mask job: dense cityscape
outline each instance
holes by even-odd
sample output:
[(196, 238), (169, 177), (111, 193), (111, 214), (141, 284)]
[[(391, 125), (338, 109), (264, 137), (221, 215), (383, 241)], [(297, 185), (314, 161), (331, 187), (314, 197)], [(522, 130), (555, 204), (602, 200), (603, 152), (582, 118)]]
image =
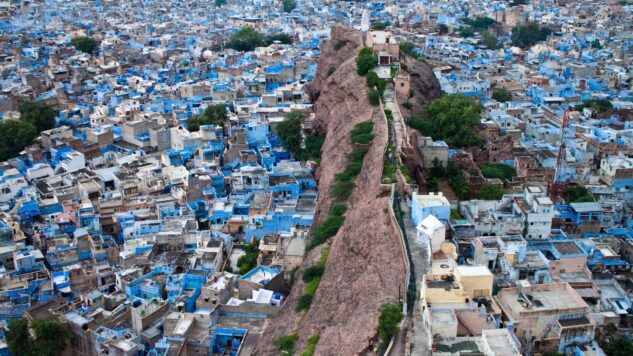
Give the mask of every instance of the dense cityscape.
[(47, 355), (173, 356), (184, 355), (532, 355), (633, 356), (633, 1), (497, 0), (336, 1), (332, 0), (95, 0), (0, 0), (0, 356)]

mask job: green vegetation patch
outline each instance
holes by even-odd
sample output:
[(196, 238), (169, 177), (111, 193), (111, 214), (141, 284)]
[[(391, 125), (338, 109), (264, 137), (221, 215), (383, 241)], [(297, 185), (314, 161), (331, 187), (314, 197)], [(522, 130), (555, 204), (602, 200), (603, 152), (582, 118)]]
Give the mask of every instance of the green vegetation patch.
[(242, 249), (244, 250), (246, 254), (238, 258), (237, 262), (237, 266), (241, 275), (245, 274), (257, 266), (257, 262), (259, 254), (259, 250), (257, 240), (252, 239), (251, 244), (244, 245)]
[(600, 113), (608, 111), (613, 109), (613, 105), (609, 100), (605, 99), (592, 99), (590, 100), (586, 100), (581, 104), (575, 106), (575, 111), (581, 111), (585, 108), (588, 108), (595, 112)]
[(383, 305), (380, 310), (381, 313), (379, 318), (378, 327), (378, 336), (381, 343), (381, 349), (385, 349), (388, 345), (392, 337), (396, 335), (400, 330), (400, 323), (403, 319), (402, 304), (397, 302)]
[(532, 46), (539, 42), (546, 40), (550, 36), (552, 32), (549, 28), (545, 27), (540, 27), (537, 23), (531, 22), (524, 25), (520, 25), (513, 27), (511, 36), (512, 44), (515, 46), (523, 48), (527, 48)]
[(368, 47), (364, 47), (358, 54), (356, 60), (357, 70), (357, 74), (364, 76), (377, 66), (377, 59), (374, 57), (372, 49)]
[(187, 122), (187, 129), (191, 132), (199, 131), (200, 126), (207, 125), (215, 125), (224, 127), (228, 121), (228, 116), (225, 104), (218, 104), (214, 105), (211, 105), (206, 108), (203, 114), (190, 118)]
[(314, 353), (318, 342), (320, 338), (318, 334), (314, 335), (307, 340), (307, 345), (305, 351), (301, 353), (301, 356), (312, 356)]
[(293, 355), (295, 350), (294, 349), (295, 344), (298, 339), (298, 335), (294, 332), (293, 334), (280, 336), (273, 341), (273, 345), (281, 355)]
[(594, 202), (595, 200), (591, 193), (587, 189), (583, 187), (577, 187), (573, 188), (568, 188), (563, 191), (562, 195), (564, 200), (566, 204), (573, 203)]
[(95, 52), (99, 46), (98, 42), (94, 39), (90, 37), (83, 36), (79, 36), (73, 38), (70, 43), (78, 50), (82, 52), (91, 54)]
[(14, 355), (39, 356), (55, 356), (60, 350), (64, 350), (71, 337), (66, 324), (55, 318), (43, 320), (35, 320), (29, 324), (28, 320), (23, 318), (9, 321), (9, 329), (6, 333), (6, 341), (9, 351)]
[(424, 108), (424, 115), (422, 118), (412, 117), (410, 121), (410, 126), (427, 136), (431, 136), (434, 140), (444, 140), (449, 146), (456, 147), (465, 147), (479, 144), (483, 141), (475, 129), (480, 123), (480, 115), (482, 108), (478, 101), (472, 98), (457, 94), (443, 96), (435, 100)]
[(500, 163), (493, 163), (489, 164), (481, 164), (480, 167), (482, 173), (484, 177), (489, 178), (495, 178), (504, 179), (509, 181), (513, 178), (516, 173), (515, 168), (509, 165)]

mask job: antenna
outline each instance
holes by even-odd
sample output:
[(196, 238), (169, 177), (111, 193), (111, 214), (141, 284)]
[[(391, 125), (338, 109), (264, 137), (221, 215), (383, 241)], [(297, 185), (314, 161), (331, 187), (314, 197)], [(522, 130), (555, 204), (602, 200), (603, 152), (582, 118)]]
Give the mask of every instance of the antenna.
[(565, 130), (568, 126), (569, 120), (569, 112), (567, 109), (563, 115), (561, 128), (560, 143), (557, 157), (557, 161), (554, 175), (550, 191), (550, 196), (553, 202), (555, 203), (559, 200), (563, 190), (565, 182), (562, 176), (562, 171), (564, 163), (563, 158), (564, 154), (566, 156), (565, 134)]

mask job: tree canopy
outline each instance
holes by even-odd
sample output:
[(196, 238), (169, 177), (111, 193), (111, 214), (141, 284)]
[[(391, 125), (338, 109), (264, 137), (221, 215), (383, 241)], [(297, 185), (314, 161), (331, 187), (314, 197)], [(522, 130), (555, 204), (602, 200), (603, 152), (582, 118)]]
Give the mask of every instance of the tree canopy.
[(224, 127), (224, 126), (228, 120), (228, 116), (225, 104), (217, 104), (215, 105), (211, 105), (206, 108), (203, 114), (189, 119), (187, 123), (187, 129), (192, 132), (199, 130), (200, 126), (207, 125), (215, 125)]
[(511, 37), (513, 45), (523, 48), (527, 48), (532, 46), (539, 42), (547, 39), (552, 32), (549, 28), (545, 27), (540, 27), (537, 23), (531, 22), (524, 25), (518, 25), (513, 28)]
[(26, 319), (18, 319), (9, 322), (9, 332), (5, 335), (10, 352), (15, 355), (36, 356), (53, 356), (59, 353), (65, 349), (67, 343), (70, 338), (70, 334), (65, 324), (56, 319), (39, 320), (35, 320), (30, 326), (33, 330), (34, 338), (29, 331), (29, 323)]
[(618, 335), (612, 335), (605, 339), (598, 339), (598, 343), (606, 354), (610, 356), (627, 356), (633, 354), (633, 341), (626, 337)]
[(504, 87), (498, 87), (494, 89), (492, 94), (492, 98), (499, 102), (506, 102), (511, 100), (512, 99), (512, 95), (509, 90)]
[(21, 104), (19, 108), (20, 116), (21, 120), (29, 121), (35, 127), (38, 132), (50, 129), (55, 127), (55, 117), (59, 114), (52, 106), (42, 103), (28, 101)]
[(593, 99), (589, 100), (585, 100), (582, 104), (576, 106), (574, 110), (580, 111), (584, 109), (584, 108), (588, 108), (595, 112), (600, 113), (608, 111), (613, 109), (613, 105), (609, 100), (605, 99)]
[(216, 7), (220, 7), (226, 4), (226, 0), (214, 0), (214, 3)]
[(73, 45), (76, 49), (81, 51), (85, 53), (94, 53), (98, 47), (98, 42), (94, 39), (89, 37), (83, 36), (77, 36), (79, 37), (74, 37), (71, 41), (71, 45)]
[(449, 146), (458, 147), (472, 146), (481, 143), (481, 139), (474, 127), (480, 123), (480, 114), (482, 107), (475, 99), (456, 94), (439, 97), (424, 108), (423, 118), (413, 117), (409, 125), (427, 136), (431, 136), (434, 140), (444, 140)]
[(504, 193), (503, 189), (499, 187), (489, 184), (484, 184), (481, 188), (478, 195), (478, 198), (484, 200), (497, 200), (501, 199)]
[(303, 137), (302, 134), (302, 122), (304, 118), (304, 114), (299, 111), (293, 111), (285, 115), (284, 120), (276, 126), (276, 133), (287, 149), (296, 156), (300, 155), (302, 150), (301, 145)]
[(285, 13), (289, 13), (296, 8), (297, 4), (295, 0), (282, 0), (283, 10)]
[(399, 332), (400, 328), (400, 323), (403, 318), (402, 308), (402, 304), (398, 303), (391, 303), (382, 306), (378, 324), (378, 336), (382, 343), (382, 347), (386, 347), (389, 343), (391, 339), (395, 334)]
[(357, 73), (362, 76), (363, 76), (373, 69), (377, 65), (377, 61), (373, 54), (372, 48), (365, 47), (359, 52), (357, 58), (356, 57)]
[(231, 35), (228, 40), (225, 44), (225, 47), (234, 49), (238, 51), (251, 51), (258, 47), (264, 46), (265, 42), (265, 39), (263, 35), (250, 26), (245, 26), (240, 29)]
[(487, 31), (484, 31), (481, 33), (482, 37), (482, 45), (489, 49), (493, 50), (498, 49), (502, 47), (500, 42), (497, 37), (491, 34), (491, 33)]
[(238, 51), (245, 51), (243, 52), (251, 51), (258, 47), (268, 46), (275, 41), (279, 41), (284, 44), (293, 44), (293, 39), (289, 35), (282, 33), (277, 33), (266, 36), (256, 30), (250, 26), (246, 26), (233, 33), (225, 43), (225, 47), (234, 49)]
[(0, 121), (0, 142), (3, 142), (0, 146), (0, 160), (3, 161), (16, 156), (27, 146), (32, 144), (41, 131), (50, 129), (55, 127), (55, 116), (57, 116), (57, 111), (49, 105), (41, 103), (26, 102), (21, 104), (19, 110), (21, 115), (19, 120), (4, 120)]
[(466, 19), (465, 18), (464, 23), (470, 26), (475, 30), (479, 31), (480, 30), (486, 30), (496, 22), (492, 19), (488, 17), (482, 17), (480, 16), (473, 19)]

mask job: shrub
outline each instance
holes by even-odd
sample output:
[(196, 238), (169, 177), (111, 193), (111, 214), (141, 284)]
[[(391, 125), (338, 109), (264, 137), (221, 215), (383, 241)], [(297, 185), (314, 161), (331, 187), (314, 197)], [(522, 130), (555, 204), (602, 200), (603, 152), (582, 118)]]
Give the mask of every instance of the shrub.
[(294, 346), (298, 338), (298, 334), (294, 333), (290, 335), (281, 336), (277, 337), (273, 342), (273, 346), (283, 355), (290, 355), (294, 354)]
[(339, 199), (346, 198), (351, 194), (355, 187), (354, 183), (350, 181), (342, 181), (335, 183), (335, 184), (331, 192), (331, 196), (334, 198)]
[(315, 353), (316, 346), (319, 340), (319, 335), (314, 335), (307, 340), (307, 344), (306, 349), (304, 352), (302, 352), (300, 356), (311, 356)]
[(333, 74), (336, 70), (336, 67), (335, 66), (331, 66), (328, 68), (327, 75), (328, 77)]
[(340, 216), (344, 215), (347, 210), (347, 209), (346, 205), (342, 204), (335, 204), (335, 205), (331, 207), (330, 212), (329, 214), (332, 216)]
[(305, 160), (315, 159), (319, 159), (321, 155), (321, 150), (325, 140), (325, 138), (323, 137), (312, 135), (307, 135), (304, 140), (304, 144), (305, 148), (301, 154), (302, 159)]
[(402, 309), (402, 303), (391, 303), (382, 306), (378, 324), (378, 336), (381, 342), (383, 348), (387, 346), (394, 335), (398, 333), (400, 329), (399, 325), (403, 318)]
[(351, 132), (351, 142), (354, 144), (367, 144), (373, 140), (374, 136), (372, 133), (374, 125), (372, 121), (365, 121), (357, 124)]
[(334, 46), (334, 49), (337, 51), (341, 49), (346, 46), (347, 42), (342, 41), (338, 41)]
[(311, 239), (308, 245), (306, 245), (306, 250), (309, 251), (315, 247), (325, 242), (330, 237), (335, 235), (343, 224), (344, 222), (344, 216), (328, 216), (326, 219), (316, 226), (313, 230)]
[(322, 275), (324, 271), (324, 266), (316, 265), (315, 266), (311, 266), (305, 269), (304, 273), (302, 279), (303, 277), (304, 282), (308, 283), (314, 279), (322, 276)]
[(310, 294), (303, 294), (299, 299), (297, 304), (296, 311), (300, 311), (309, 310), (310, 307), (314, 296)]
[(372, 48), (364, 47), (359, 53), (356, 59), (357, 70), (357, 74), (364, 76), (374, 68), (376, 67), (377, 61), (373, 54)]
[(245, 26), (240, 29), (230, 36), (226, 42), (224, 47), (234, 49), (238, 51), (251, 51), (258, 47), (262, 47), (265, 43), (265, 39), (263, 35), (250, 26)]
[(369, 89), (368, 92), (367, 91), (369, 101), (372, 106), (378, 106), (380, 102), (380, 94), (378, 90), (374, 89)]

